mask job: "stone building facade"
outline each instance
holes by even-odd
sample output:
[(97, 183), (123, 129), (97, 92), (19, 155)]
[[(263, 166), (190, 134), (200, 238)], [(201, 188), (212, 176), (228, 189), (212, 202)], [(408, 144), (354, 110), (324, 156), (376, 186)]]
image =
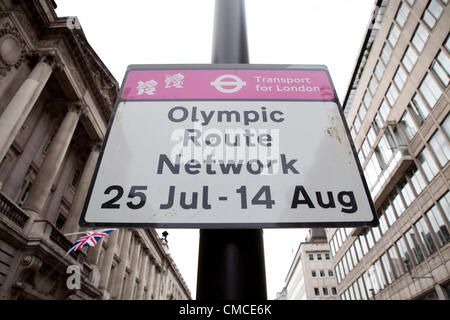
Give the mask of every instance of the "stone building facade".
[(327, 230), (341, 300), (369, 299), (448, 299), (450, 291), (450, 146), (450, 92), (449, 83), (450, 61), (450, 9), (448, 0), (376, 0), (373, 16), (369, 22), (365, 37), (343, 105), (344, 111), (380, 222), (378, 227), (368, 228), (331, 228)]
[[(64, 236), (70, 233), (79, 232), (78, 221), (119, 87), (117, 82), (91, 47), (76, 19), (56, 17), (55, 2), (50, 0), (0, 0), (0, 299), (191, 299), (190, 292), (168, 251), (167, 244), (151, 229), (123, 229), (115, 231), (95, 246), (64, 256), (78, 235)], [(67, 284), (69, 265), (80, 269), (80, 289), (69, 288)]]
[(337, 283), (333, 268), (329, 245), (327, 241), (326, 233), (323, 228), (316, 228), (310, 229), (309, 234), (305, 242), (300, 243), (297, 251), (285, 280), (285, 286), (278, 296), (278, 300), (339, 300), (337, 288)]

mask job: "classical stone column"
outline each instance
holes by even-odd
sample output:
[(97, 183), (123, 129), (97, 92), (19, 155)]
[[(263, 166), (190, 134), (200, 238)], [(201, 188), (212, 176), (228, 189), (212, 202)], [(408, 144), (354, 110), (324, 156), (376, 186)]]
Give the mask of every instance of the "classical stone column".
[(151, 300), (151, 296), (153, 292), (155, 277), (155, 269), (156, 263), (153, 257), (150, 257), (149, 262), (151, 264), (151, 268), (150, 266), (147, 279), (147, 293), (145, 298), (143, 299), (147, 300)]
[(30, 74), (17, 91), (0, 116), (0, 161), (4, 158), (15, 138), (45, 86), (56, 65), (54, 56), (50, 55), (41, 55), (38, 62), (35, 66)]
[(155, 283), (153, 295), (154, 295), (154, 300), (159, 300), (160, 296), (160, 287), (162, 274), (162, 270), (160, 266), (157, 266), (155, 272)]
[(136, 300), (141, 300), (145, 297), (143, 297), (145, 284), (147, 283), (147, 274), (148, 258), (148, 254), (144, 251), (142, 252), (143, 256), (141, 260), (140, 273), (139, 277), (140, 281), (138, 286)]
[(132, 259), (131, 264), (131, 271), (127, 284), (125, 288), (124, 300), (128, 300), (132, 299), (135, 283), (136, 278), (137, 264), (139, 260), (139, 257), (141, 249), (141, 245), (139, 241), (135, 241)]
[(117, 271), (113, 280), (113, 285), (111, 295), (111, 299), (119, 299), (123, 284), (123, 279), (125, 275), (127, 259), (128, 257), (128, 253), (131, 242), (132, 231), (126, 230), (120, 230), (125, 232), (122, 242), (120, 245), (120, 255), (119, 253), (120, 262), (117, 267)]
[[(114, 256), (114, 251), (116, 242), (118, 238), (118, 232), (111, 232), (113, 233), (109, 236), (108, 243), (108, 247), (105, 253), (104, 254), (105, 256), (103, 260), (103, 263), (100, 270), (101, 276), (99, 284), (99, 289), (103, 289), (107, 288), (108, 282), (110, 278), (112, 263)], [(96, 245), (98, 246), (102, 245), (100, 243)]]
[[(47, 152), (47, 154), (39, 170), (39, 172), (33, 184), (27, 199), (24, 204), (23, 208), (27, 211), (37, 215), (41, 214), (43, 211), (47, 200), (50, 195), (51, 189), (55, 179), (62, 164), (80, 117), (81, 107), (79, 103), (73, 103), (69, 105), (68, 110), (53, 139)], [(49, 212), (43, 216), (55, 224), (57, 218), (55, 214), (59, 213), (55, 211), (52, 217)]]
[(90, 184), (95, 168), (99, 154), (100, 148), (100, 142), (95, 142), (91, 144), (91, 150), (87, 160), (84, 166), (82, 174), (80, 178), (76, 192), (73, 199), (67, 220), (65, 223), (63, 231), (65, 233), (70, 233), (77, 232), (79, 228), (79, 221), (81, 213), (88, 191)]

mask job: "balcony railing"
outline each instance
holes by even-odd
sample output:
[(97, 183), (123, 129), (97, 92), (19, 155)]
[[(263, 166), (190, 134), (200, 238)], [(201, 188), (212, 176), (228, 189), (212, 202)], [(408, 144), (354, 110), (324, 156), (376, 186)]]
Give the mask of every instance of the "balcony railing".
[(21, 228), (23, 228), (28, 220), (29, 218), (27, 214), (18, 206), (11, 200), (6, 196), (0, 192), (0, 215), (7, 217), (7, 218)]

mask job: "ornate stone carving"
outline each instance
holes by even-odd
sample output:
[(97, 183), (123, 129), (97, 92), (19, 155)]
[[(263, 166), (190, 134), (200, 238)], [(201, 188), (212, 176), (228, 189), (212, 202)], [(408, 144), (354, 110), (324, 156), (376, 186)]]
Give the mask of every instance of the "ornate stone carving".
[(0, 78), (5, 76), (13, 67), (18, 68), (22, 63), (25, 57), (27, 50), (25, 43), (16, 27), (12, 26), (9, 22), (5, 22), (0, 28)]

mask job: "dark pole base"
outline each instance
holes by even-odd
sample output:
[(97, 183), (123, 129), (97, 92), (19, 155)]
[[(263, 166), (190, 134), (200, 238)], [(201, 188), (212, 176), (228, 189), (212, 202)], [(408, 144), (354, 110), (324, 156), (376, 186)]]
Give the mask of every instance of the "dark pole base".
[(240, 229), (235, 230), (209, 229), (204, 229), (200, 231), (200, 239), (198, 273), (197, 288), (197, 300), (239, 300), (243, 299), (260, 300), (267, 300), (264, 258), (263, 231), (258, 229), (254, 230)]

